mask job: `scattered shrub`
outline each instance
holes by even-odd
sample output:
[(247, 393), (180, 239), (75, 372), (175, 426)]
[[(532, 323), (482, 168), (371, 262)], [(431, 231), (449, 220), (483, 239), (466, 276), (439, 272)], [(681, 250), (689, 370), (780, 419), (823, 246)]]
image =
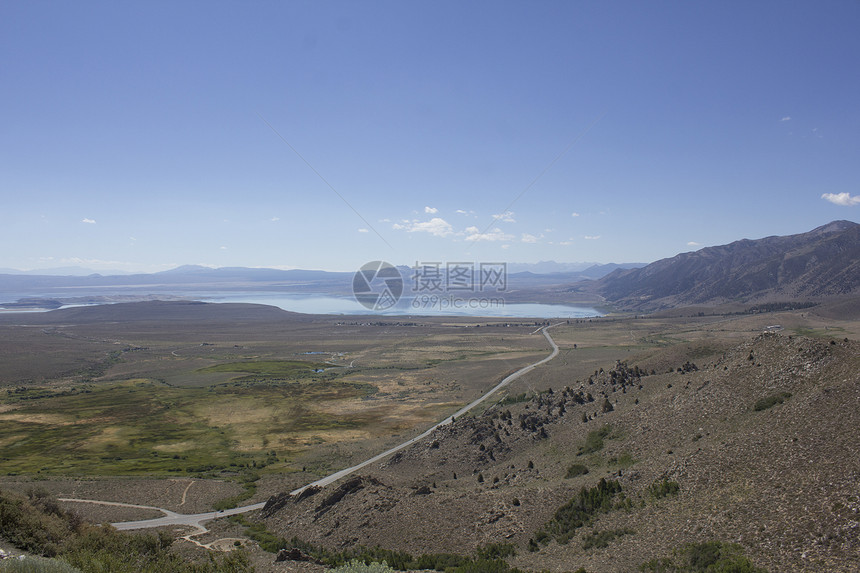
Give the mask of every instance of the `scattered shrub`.
[(677, 482), (664, 479), (660, 481), (655, 482), (649, 487), (648, 491), (651, 497), (655, 499), (660, 499), (669, 496), (674, 496), (678, 494), (680, 490), (680, 486)]
[(492, 543), (478, 548), (476, 554), (479, 559), (491, 560), (496, 559), (503, 559), (508, 557), (512, 557), (516, 555), (516, 547), (510, 543)]
[(231, 509), (239, 506), (244, 501), (248, 500), (256, 494), (257, 488), (256, 483), (249, 481), (243, 484), (245, 489), (235, 496), (217, 501), (213, 505), (213, 509), (220, 510)]
[[(382, 564), (389, 569), (377, 569), (381, 572), (391, 571), (428, 570), (444, 571), (448, 573), (522, 573), (518, 570), (510, 567), (501, 559), (514, 555), (515, 547), (509, 544), (491, 544), (478, 549), (476, 558), (454, 554), (425, 554), (416, 558), (409, 553), (389, 550), (379, 547), (370, 548), (362, 546), (357, 546), (339, 551), (331, 551), (294, 537), (289, 540), (277, 536), (267, 531), (263, 524), (250, 522), (241, 515), (229, 517), (229, 519), (246, 527), (245, 535), (258, 542), (261, 548), (274, 554), (283, 548), (296, 548), (324, 564), (333, 567), (353, 566), (355, 561), (361, 564)], [(362, 573), (376, 572), (377, 570), (357, 569)], [(342, 571), (353, 571), (351, 568)]]
[(8, 559), (0, 560), (0, 572), (5, 573), (81, 573), (80, 570), (62, 561), (39, 557), (29, 557), (25, 559)]
[(508, 405), (525, 402), (529, 401), (533, 395), (525, 392), (518, 395), (508, 395), (501, 399), (498, 403), (501, 406)]
[(690, 544), (679, 550), (674, 550), (672, 558), (662, 558), (654, 559), (644, 563), (640, 567), (640, 571), (650, 573), (768, 573), (764, 569), (757, 567), (744, 555), (739, 545), (727, 544), (716, 541), (707, 542)]
[(390, 567), (385, 563), (380, 563), (374, 562), (370, 564), (366, 564), (361, 561), (353, 559), (347, 564), (335, 568), (330, 571), (333, 573), (393, 573), (395, 570)]
[(615, 466), (619, 467), (623, 469), (627, 469), (636, 463), (636, 461), (628, 452), (623, 452), (618, 456), (614, 456), (608, 459), (608, 463)]
[(583, 550), (588, 550), (594, 547), (599, 548), (604, 548), (608, 546), (610, 542), (621, 536), (635, 533), (634, 530), (627, 528), (622, 528), (620, 529), (600, 531), (595, 531), (590, 534), (585, 535), (583, 543)]
[(597, 430), (592, 430), (587, 434), (585, 442), (583, 446), (581, 446), (577, 455), (581, 455), (598, 452), (604, 447), (604, 438), (608, 437), (611, 432), (611, 426), (605, 424), (603, 427)]
[(793, 395), (788, 392), (782, 392), (761, 399), (756, 402), (754, 406), (754, 411), (762, 411), (770, 408), (778, 404), (782, 404), (787, 399)]
[(583, 464), (573, 464), (568, 468), (567, 473), (565, 477), (569, 479), (588, 474), (589, 472), (588, 468)]

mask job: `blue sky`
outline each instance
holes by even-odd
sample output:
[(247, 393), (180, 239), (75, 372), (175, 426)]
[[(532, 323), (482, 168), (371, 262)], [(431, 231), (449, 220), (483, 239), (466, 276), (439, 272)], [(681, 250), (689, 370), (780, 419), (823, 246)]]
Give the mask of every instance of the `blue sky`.
[(80, 265), (98, 270), (157, 271), (184, 264), (352, 270), (375, 258), (408, 265), (418, 261), (645, 262), (732, 240), (802, 232), (836, 219), (857, 220), (860, 209), (860, 3), (852, 1), (799, 2), (374, 2), (49, 2), (12, 0), (0, 4), (0, 267), (27, 269)]

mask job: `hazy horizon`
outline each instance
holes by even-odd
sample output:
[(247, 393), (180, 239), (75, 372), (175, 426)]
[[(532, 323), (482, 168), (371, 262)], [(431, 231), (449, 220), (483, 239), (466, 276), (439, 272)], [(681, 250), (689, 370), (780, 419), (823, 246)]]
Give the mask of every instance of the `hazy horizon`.
[[(71, 274), (57, 276), (77, 276), (82, 273), (95, 273), (102, 274), (106, 273), (131, 274), (151, 274), (181, 269), (186, 267), (193, 268), (203, 268), (213, 270), (233, 268), (256, 270), (270, 270), (289, 271), (294, 270), (318, 272), (345, 273), (354, 273), (358, 268), (344, 269), (282, 267), (252, 266), (243, 266), (243, 265), (224, 267), (212, 265), (182, 264), (175, 267), (171, 267), (160, 271), (142, 271), (138, 272), (115, 269), (104, 269), (100, 270), (79, 266), (55, 267), (43, 267), (31, 269), (0, 268), (0, 274), (6, 273), (13, 274), (37, 274), (43, 271), (64, 271)], [(644, 263), (628, 261), (618, 263), (614, 262), (603, 263), (583, 261), (575, 262), (559, 262), (551, 261), (538, 261), (534, 263), (512, 262), (506, 262), (509, 268), (518, 268), (540, 266), (570, 267), (570, 271), (562, 272), (574, 272), (587, 269), (593, 266), (614, 265), (644, 265), (649, 263)], [(415, 263), (395, 262), (394, 266), (412, 268)], [(510, 272), (520, 272), (518, 269)]]

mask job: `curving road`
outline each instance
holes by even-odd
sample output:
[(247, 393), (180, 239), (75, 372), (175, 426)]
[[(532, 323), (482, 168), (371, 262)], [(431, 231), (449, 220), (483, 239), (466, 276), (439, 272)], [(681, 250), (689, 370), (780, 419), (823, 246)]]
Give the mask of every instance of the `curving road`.
[[(452, 423), (456, 418), (462, 416), (482, 403), (495, 393), (527, 373), (555, 358), (559, 352), (559, 348), (548, 332), (548, 329), (563, 323), (558, 323), (538, 329), (535, 333), (541, 331), (551, 346), (553, 351), (546, 357), (522, 368), (506, 377), (493, 388), (449, 417), (435, 425), (421, 434), (354, 466), (344, 469), (292, 491), (290, 495), (296, 495), (310, 487), (323, 487), (397, 452), (425, 438), (439, 428)], [(239, 514), (262, 509), (266, 502), (263, 502), (227, 510), (194, 514), (180, 514), (159, 508), (90, 500), (64, 500), (71, 501), (156, 509), (164, 513), (164, 517), (144, 520), (113, 523), (112, 525), (120, 530), (140, 529), (167, 526), (190, 526), (199, 530), (191, 535), (207, 532), (206, 528), (200, 524), (204, 521), (208, 521), (216, 518)]]
[[(119, 530), (127, 530), (169, 526), (188, 526), (193, 527), (197, 530), (192, 535), (203, 533), (208, 531), (202, 524), (202, 522), (222, 517), (249, 512), (263, 508), (265, 501), (256, 504), (220, 511), (212, 511), (195, 514), (181, 514), (160, 508), (141, 506), (131, 506), (127, 504), (112, 504), (134, 507), (143, 507), (149, 509), (157, 509), (165, 514), (163, 517), (143, 520), (113, 523), (114, 527)], [(95, 502), (91, 500), (60, 500), (64, 501), (74, 501), (94, 503), (108, 503), (106, 502)]]

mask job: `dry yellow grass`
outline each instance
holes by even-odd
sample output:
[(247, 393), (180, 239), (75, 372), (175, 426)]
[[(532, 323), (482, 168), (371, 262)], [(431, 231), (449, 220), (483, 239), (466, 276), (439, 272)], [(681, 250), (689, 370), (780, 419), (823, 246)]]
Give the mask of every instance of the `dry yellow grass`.
[(122, 445), (128, 441), (129, 432), (128, 429), (121, 426), (106, 426), (97, 435), (91, 438), (83, 445), (83, 449), (94, 450), (100, 450), (109, 445)]
[(55, 426), (63, 426), (75, 424), (77, 421), (74, 416), (70, 415), (43, 413), (4, 413), (0, 415), (0, 421), (10, 421)]
[(203, 403), (192, 408), (194, 414), (206, 420), (210, 426), (218, 426), (259, 424), (268, 422), (284, 411), (276, 405), (270, 403), (264, 398), (242, 396), (244, 397), (225, 397), (213, 402)]

